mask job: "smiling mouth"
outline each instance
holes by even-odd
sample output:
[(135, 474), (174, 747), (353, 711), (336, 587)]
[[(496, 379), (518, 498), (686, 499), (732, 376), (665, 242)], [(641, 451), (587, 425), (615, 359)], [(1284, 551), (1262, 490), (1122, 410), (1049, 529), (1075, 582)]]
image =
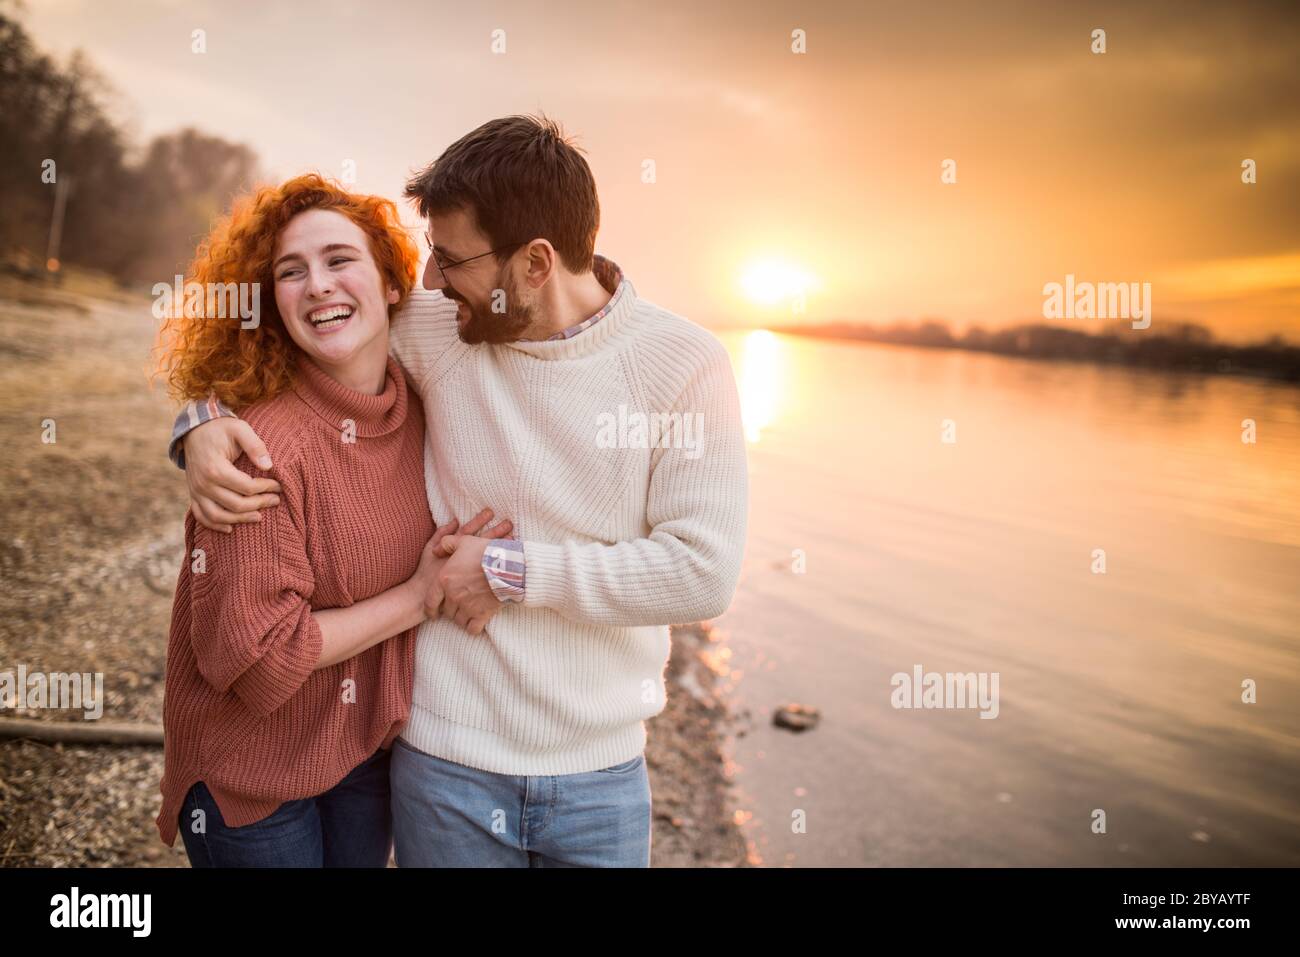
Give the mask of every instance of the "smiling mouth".
[(353, 307), (340, 305), (317, 310), (308, 314), (307, 318), (314, 328), (321, 330), (335, 328), (342, 325), (354, 314)]

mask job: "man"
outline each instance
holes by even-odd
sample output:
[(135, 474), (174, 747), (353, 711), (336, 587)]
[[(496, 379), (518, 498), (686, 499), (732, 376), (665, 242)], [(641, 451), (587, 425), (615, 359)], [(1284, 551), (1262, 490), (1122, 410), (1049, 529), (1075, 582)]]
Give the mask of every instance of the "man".
[[(514, 522), (517, 538), (496, 543), (471, 535), (446, 539), (442, 615), (420, 626), (411, 720), (394, 747), (392, 778), (395, 844), (399, 866), (649, 866), (651, 818), (644, 720), (662, 711), (670, 624), (714, 617), (727, 609), (740, 571), (747, 507), (746, 459), (735, 384), (726, 351), (707, 331), (640, 298), (615, 264), (593, 253), (600, 212), (594, 180), (586, 161), (551, 120), (516, 116), (490, 121), (453, 144), (405, 189), (427, 222), (431, 253), (423, 284), (394, 322), (392, 351), (422, 395), (427, 419), (426, 484), (435, 518), (469, 517), (489, 506)], [(172, 446), (183, 442), (196, 518), (214, 527), (252, 519), (274, 489), (228, 466), (241, 449), (265, 468), (265, 449), (244, 424), (212, 402), (181, 411)]]

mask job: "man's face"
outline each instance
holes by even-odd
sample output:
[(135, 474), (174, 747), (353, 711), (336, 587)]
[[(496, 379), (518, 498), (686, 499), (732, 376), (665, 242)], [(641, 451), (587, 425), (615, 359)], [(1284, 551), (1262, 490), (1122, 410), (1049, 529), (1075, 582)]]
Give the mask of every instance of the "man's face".
[[(441, 289), (444, 295), (458, 303), (458, 334), (462, 341), (470, 344), (511, 342), (520, 339), (535, 320), (535, 311), (527, 300), (523, 285), (515, 275), (519, 249), (502, 265), (494, 255), (482, 255), (493, 248), (488, 237), (479, 230), (471, 214), (464, 209), (428, 216), (428, 239), (432, 246), (432, 252), (424, 270), (423, 284), (426, 289)], [(448, 269), (444, 277), (434, 258), (446, 263), (480, 257)]]

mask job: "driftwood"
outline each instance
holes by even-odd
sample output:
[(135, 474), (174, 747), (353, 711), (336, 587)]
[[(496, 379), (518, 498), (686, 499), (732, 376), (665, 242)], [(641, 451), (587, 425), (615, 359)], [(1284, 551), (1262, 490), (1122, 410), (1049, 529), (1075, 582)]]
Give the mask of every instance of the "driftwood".
[(163, 741), (163, 731), (160, 725), (104, 722), (98, 721), (58, 722), (15, 718), (0, 719), (0, 738), (27, 738), (40, 741), (85, 744), (136, 745), (161, 745)]

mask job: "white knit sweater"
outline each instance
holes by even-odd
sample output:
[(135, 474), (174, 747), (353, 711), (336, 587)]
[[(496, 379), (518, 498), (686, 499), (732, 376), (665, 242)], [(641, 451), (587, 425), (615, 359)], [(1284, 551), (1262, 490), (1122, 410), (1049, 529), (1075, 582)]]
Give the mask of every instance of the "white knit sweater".
[[(720, 616), (731, 600), (741, 565), (747, 514), (746, 456), (736, 386), (726, 351), (708, 331), (642, 299), (626, 281), (622, 294), (600, 321), (571, 339), (468, 346), (457, 337), (456, 306), (439, 292), (415, 291), (392, 325), (392, 353), (411, 376), (424, 401), (427, 422), (426, 483), (434, 520), (468, 519), (485, 506), (512, 520), (526, 555), (525, 601), (505, 604), (477, 638), (444, 617), (424, 624), (418, 633), (412, 717), (401, 737), (421, 751), (478, 769), (518, 775), (564, 774), (592, 771), (631, 759), (645, 748), (645, 720), (663, 710), (670, 625)], [(692, 428), (659, 433), (635, 425), (674, 412)]]

